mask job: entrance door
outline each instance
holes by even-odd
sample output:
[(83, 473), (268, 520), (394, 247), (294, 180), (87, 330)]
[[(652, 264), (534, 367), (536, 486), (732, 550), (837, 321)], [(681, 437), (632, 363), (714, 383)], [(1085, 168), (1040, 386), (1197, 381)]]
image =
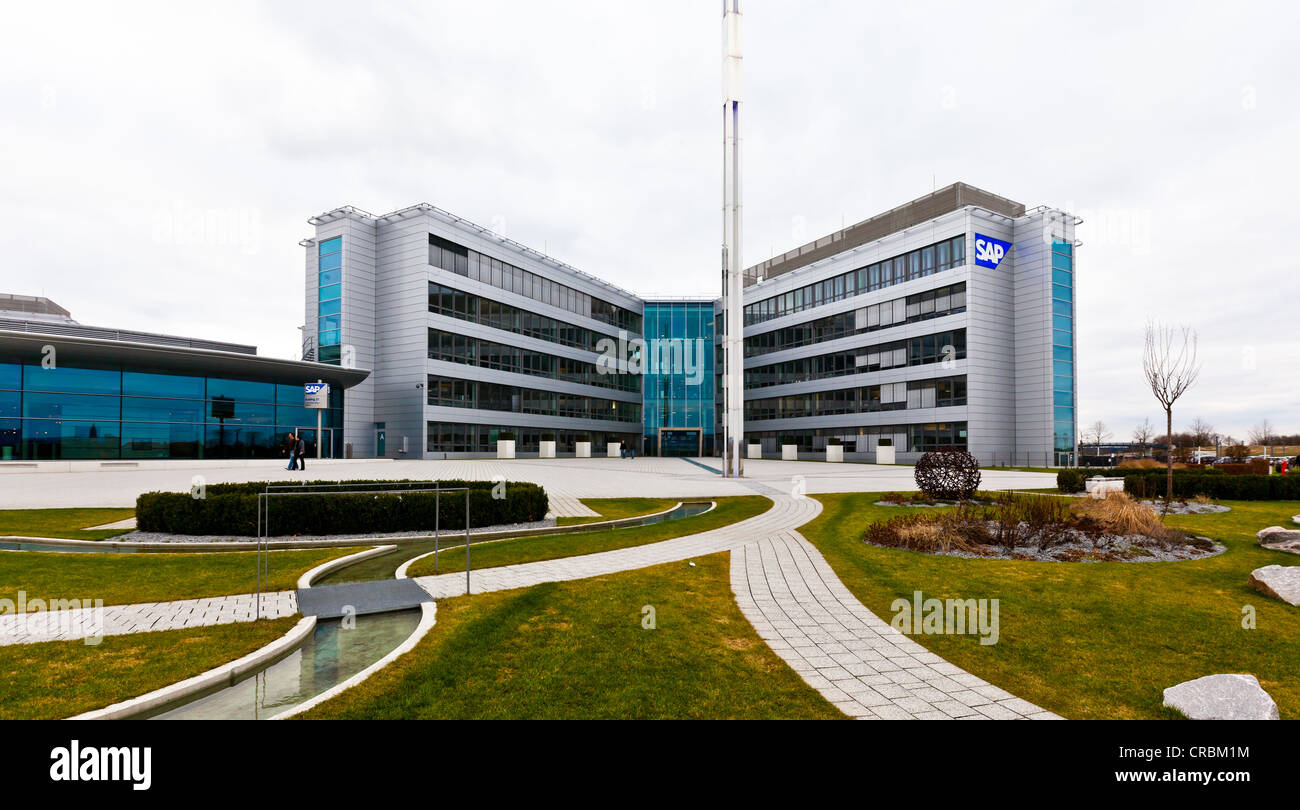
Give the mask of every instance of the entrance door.
[(376, 453), (376, 457), (381, 458), (385, 457), (386, 449), (386, 429), (380, 428), (375, 430)]
[(699, 457), (702, 453), (702, 428), (661, 428), (659, 432), (659, 455), (666, 457)]

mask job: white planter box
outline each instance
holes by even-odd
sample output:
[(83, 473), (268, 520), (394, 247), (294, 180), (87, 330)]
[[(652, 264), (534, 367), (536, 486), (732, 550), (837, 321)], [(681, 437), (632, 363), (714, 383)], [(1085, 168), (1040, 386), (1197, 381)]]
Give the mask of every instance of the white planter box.
[(896, 464), (896, 456), (895, 452), (896, 448), (892, 446), (877, 446), (876, 453), (876, 464)]
[(747, 459), (762, 459), (762, 447), (761, 443), (752, 443), (747, 445)]
[(607, 447), (607, 457), (612, 458), (619, 458), (621, 454), (621, 442), (608, 442)]
[(826, 462), (843, 462), (843, 445), (828, 445), (826, 448)]
[(1095, 476), (1085, 481), (1086, 492), (1094, 499), (1104, 499), (1112, 492), (1124, 492), (1124, 479), (1108, 477)]
[(798, 445), (782, 445), (782, 460), (789, 461), (798, 461)]
[(556, 442), (542, 440), (539, 444), (539, 458), (552, 459), (556, 457)]
[(497, 459), (513, 459), (516, 457), (515, 450), (515, 440), (498, 440), (497, 445)]
[(579, 441), (575, 443), (575, 456), (578, 458), (591, 458), (591, 443), (588, 441)]

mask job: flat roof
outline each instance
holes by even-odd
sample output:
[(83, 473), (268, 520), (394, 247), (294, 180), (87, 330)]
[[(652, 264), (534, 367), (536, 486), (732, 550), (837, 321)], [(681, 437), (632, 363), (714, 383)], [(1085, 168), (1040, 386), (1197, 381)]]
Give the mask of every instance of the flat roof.
[(748, 268), (744, 272), (744, 286), (751, 286), (761, 279), (769, 279), (928, 221), (967, 206), (975, 206), (1012, 218), (1023, 217), (1027, 211), (1025, 205), (962, 182), (958, 182), (840, 230)]
[(70, 365), (81, 363), (101, 364), (131, 364), (143, 370), (199, 376), (228, 377), (264, 382), (309, 381), (319, 379), (343, 389), (353, 387), (367, 378), (371, 371), (308, 361), (298, 361), (190, 346), (180, 346), (25, 331), (16, 331), (0, 328), (0, 360), (23, 362), (39, 362), (44, 346), (53, 344), (57, 350), (56, 361)]
[(44, 296), (30, 296), (0, 293), (0, 312), (17, 312), (59, 316), (63, 318), (70, 318), (70, 312)]

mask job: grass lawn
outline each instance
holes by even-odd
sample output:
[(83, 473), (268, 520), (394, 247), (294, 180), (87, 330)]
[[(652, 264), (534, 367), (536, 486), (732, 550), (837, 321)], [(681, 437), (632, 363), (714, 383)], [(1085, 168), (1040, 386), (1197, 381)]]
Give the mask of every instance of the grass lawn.
[(557, 525), (571, 525), (620, 519), (657, 513), (670, 509), (682, 499), (644, 498), (604, 498), (602, 499), (581, 499), (582, 503), (598, 513), (598, 517), (581, 517), (565, 516), (557, 518)]
[(19, 536), (90, 540), (100, 540), (118, 536), (131, 529), (84, 531), (86, 527), (102, 525), (130, 518), (135, 514), (134, 508), (64, 508), (60, 509), (22, 509), (0, 510), (0, 536)]
[[(763, 496), (739, 496), (711, 499), (717, 501), (717, 507), (703, 514), (643, 526), (589, 531), (574, 534), (525, 537), (477, 545), (471, 540), (471, 566), (478, 569), (560, 558), (647, 544), (710, 530), (758, 515), (770, 509), (773, 503)], [(465, 571), (463, 542), (449, 538), (449, 542), (457, 542), (460, 553), (441, 554), (438, 573)], [(428, 557), (412, 565), (407, 575), (413, 577), (434, 574), (434, 558)]]
[[(253, 592), (257, 584), (255, 552), (145, 554), (26, 552), (0, 551), (0, 598), (16, 600), (19, 589), (25, 591), (28, 599), (102, 599), (105, 605), (163, 601)], [(298, 576), (324, 561), (356, 552), (359, 548), (327, 548), (323, 549), (270, 551), (269, 555), (269, 582), (263, 581), (263, 591), (295, 589)]]
[[(764, 644), (738, 609), (729, 586), (729, 554), (723, 553), (681, 562), (567, 583), (550, 583), (523, 589), (440, 600), (436, 625), (415, 649), (362, 683), (307, 713), (310, 718), (454, 719), (593, 718), (609, 719), (730, 718), (843, 718), (842, 714), (810, 687)], [(642, 629), (644, 605), (654, 606), (657, 629)]]
[[(893, 618), (890, 602), (920, 589), (926, 598), (1000, 599), (1000, 641), (983, 647), (975, 635), (921, 635), (913, 639), (951, 662), (1023, 698), (1069, 718), (1166, 718), (1178, 715), (1162, 707), (1162, 689), (1180, 682), (1215, 673), (1253, 673), (1278, 704), (1283, 719), (1300, 719), (1300, 681), (1294, 675), (1300, 657), (1300, 609), (1255, 592), (1246, 581), (1251, 570), (1268, 564), (1297, 565), (1300, 558), (1259, 548), (1254, 533), (1269, 525), (1289, 525), (1291, 516), (1300, 513), (1300, 502), (1225, 502), (1233, 511), (1215, 515), (1169, 517), (1168, 524), (1219, 540), (1229, 548), (1222, 556), (1193, 561), (1142, 563), (1054, 563), (960, 559), (868, 546), (859, 539), (869, 523), (914, 510), (873, 506), (874, 494), (815, 495), (826, 507), (820, 516), (800, 530), (823, 554), (848, 588), (869, 608), (886, 620)], [(1243, 607), (1255, 606), (1257, 630), (1242, 629)]]
[(62, 641), (0, 646), (0, 720), (31, 719), (60, 719), (105, 706), (158, 689), (242, 657), (287, 633), (298, 619), (290, 618), (177, 630), (104, 637), (98, 645), (87, 645), (81, 641)]

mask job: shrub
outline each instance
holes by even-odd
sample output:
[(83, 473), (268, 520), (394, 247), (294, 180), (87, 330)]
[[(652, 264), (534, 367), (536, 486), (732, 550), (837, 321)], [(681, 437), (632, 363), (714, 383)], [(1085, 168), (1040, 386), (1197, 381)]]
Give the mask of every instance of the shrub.
[[(1222, 500), (1300, 500), (1300, 476), (1278, 476), (1189, 473), (1180, 475), (1176, 472), (1174, 479), (1174, 496), (1183, 499), (1194, 498), (1199, 495)], [(1132, 473), (1125, 476), (1125, 491), (1136, 498), (1163, 498), (1166, 492), (1166, 479), (1162, 473)]]
[(969, 452), (955, 448), (944, 448), (925, 453), (915, 465), (914, 476), (919, 489), (932, 498), (959, 500), (969, 499), (978, 488), (981, 478), (977, 460)]
[[(269, 498), (268, 535), (306, 535), (355, 534), (434, 530), (435, 522), (447, 532), (465, 528), (465, 496), (463, 492), (444, 492), (440, 499), (433, 493), (394, 493), (366, 492), (409, 482), (377, 481), (349, 481), (345, 482), (279, 482), (298, 485), (345, 483), (351, 486), (338, 489), (364, 490), (350, 494), (332, 494), (328, 491)], [(153, 492), (138, 496), (136, 510), (138, 526), (141, 531), (199, 535), (256, 536), (257, 528), (258, 494), (266, 491), (267, 482), (212, 484), (200, 500), (187, 493)], [(533, 483), (505, 483), (505, 498), (492, 498), (493, 481), (442, 481), (443, 488), (468, 487), (471, 528), (542, 520), (548, 510), (548, 498), (543, 488)]]
[(1064, 494), (1073, 494), (1085, 490), (1085, 473), (1081, 470), (1073, 468), (1065, 468), (1058, 471), (1057, 476), (1057, 485), (1058, 491)]

